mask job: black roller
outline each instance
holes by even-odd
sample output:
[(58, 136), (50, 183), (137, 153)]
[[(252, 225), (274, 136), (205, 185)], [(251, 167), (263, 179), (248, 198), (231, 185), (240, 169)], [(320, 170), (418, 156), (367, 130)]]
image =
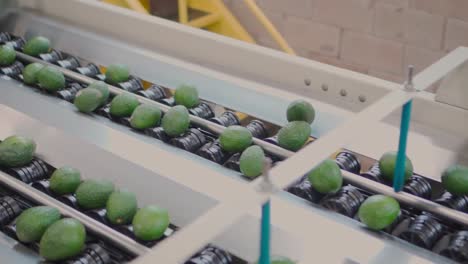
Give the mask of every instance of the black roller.
[(405, 230), (397, 236), (407, 241), (414, 244), (427, 249), (431, 249), (434, 244), (442, 235), (444, 231), (444, 227), (436, 220), (430, 215), (426, 214), (423, 214), (418, 216), (410, 222), (406, 230)]
[(439, 254), (447, 257), (458, 262), (464, 263), (468, 263), (468, 231), (458, 231), (458, 232), (444, 236), (443, 238), (439, 240), (433, 250), (435, 252)]
[(217, 141), (211, 142), (206, 144), (197, 151), (197, 154), (207, 159), (217, 163), (219, 164), (223, 164), (229, 157), (228, 153), (222, 150), (221, 146), (220, 145), (219, 140), (215, 140)]
[(140, 90), (136, 92), (137, 94), (152, 100), (157, 101), (162, 100), (160, 99), (166, 98), (166, 94), (164, 88), (161, 86), (154, 84), (151, 87), (145, 90)]
[(448, 192), (444, 192), (441, 197), (435, 200), (436, 203), (440, 204), (453, 209), (464, 212), (468, 213), (468, 197), (466, 196), (455, 196)]
[(149, 128), (144, 130), (144, 133), (152, 137), (160, 140), (164, 142), (169, 142), (171, 139), (172, 138), (168, 135), (166, 133), (162, 127), (156, 127), (154, 128)]
[(39, 54), (39, 58), (47, 62), (54, 64), (58, 62), (58, 61), (63, 59), (63, 56), (61, 52), (56, 50), (52, 50), (51, 52), (47, 53)]
[(65, 89), (61, 90), (57, 92), (57, 96), (62, 99), (70, 102), (74, 102), (73, 101), (77, 93), (84, 87), (80, 85), (81, 84), (74, 82), (76, 83), (72, 83)]
[(231, 255), (227, 252), (223, 250), (213, 246), (209, 246), (206, 248), (201, 252), (197, 254), (189, 260), (186, 264), (229, 264), (233, 263)]
[(0, 43), (2, 44), (11, 40), (11, 37), (9, 33), (5, 32), (0, 32)]
[(50, 189), (50, 182), (47, 180), (40, 180), (42, 181), (37, 181), (32, 183), (31, 186), (36, 189), (42, 192), (52, 196), (53, 194), (51, 190)]
[(23, 63), (19, 62), (20, 61), (15, 61), (13, 64), (5, 67), (0, 68), (0, 72), (3, 74), (8, 76), (12, 78), (19, 79), (19, 75), (22, 74), (24, 67)]
[(130, 123), (131, 118), (129, 117), (125, 117), (121, 118), (115, 118), (116, 121), (121, 124), (128, 127), (131, 127), (131, 121)]
[(57, 64), (61, 67), (70, 70), (76, 70), (79, 66), (80, 68), (80, 63), (78, 59), (76, 57), (70, 56), (66, 58), (67, 59), (57, 61)]
[(416, 196), (421, 197), (426, 199), (430, 199), (432, 194), (432, 187), (428, 181), (422, 177), (417, 175), (413, 175), (407, 182), (404, 186), (403, 191), (407, 192)]
[(264, 141), (274, 145), (279, 145), (278, 140), (278, 135), (277, 135), (263, 139)]
[(85, 214), (97, 221), (106, 224), (108, 224), (108, 221), (106, 215), (106, 209), (95, 209), (91, 210), (85, 211)]
[(240, 159), (241, 153), (237, 153), (233, 155), (223, 164), (223, 166), (233, 170), (241, 172), (240, 171)]
[(360, 206), (365, 199), (364, 195), (356, 188), (350, 185), (347, 185), (341, 189), (336, 193), (325, 196), (320, 202), (322, 206), (328, 209), (347, 216), (352, 218), (357, 212)]
[(377, 162), (366, 172), (361, 174), (362, 177), (372, 180), (377, 182), (384, 183), (384, 179), (383, 178), (379, 167), (379, 163)]
[(6, 196), (0, 198), (0, 226), (2, 227), (9, 224), (11, 222), (22, 212), (22, 209), (18, 201), (8, 196)]
[(10, 46), (16, 50), (18, 51), (22, 50), (26, 42), (25, 42), (24, 38), (19, 37), (6, 42), (5, 43), (4, 45)]
[(75, 209), (79, 209), (79, 206), (76, 197), (72, 194), (66, 194), (68, 195), (63, 195), (58, 197), (57, 199), (63, 203)]
[(175, 146), (190, 152), (194, 152), (203, 146), (208, 141), (204, 134), (198, 129), (194, 128), (190, 128), (185, 134), (180, 137), (174, 138), (170, 140), (170, 143)]
[(287, 191), (295, 195), (313, 203), (317, 203), (325, 196), (314, 189), (312, 187), (310, 181), (306, 178), (308, 177), (303, 177), (299, 182), (295, 184), (288, 188), (287, 187)]
[(224, 112), (221, 116), (212, 118), (209, 120), (211, 121), (222, 126), (228, 127), (234, 125), (240, 125), (240, 121), (234, 112), (230, 111), (226, 111), (228, 112)]
[(355, 174), (359, 174), (361, 170), (361, 166), (359, 161), (355, 155), (349, 152), (344, 151), (346, 152), (341, 152), (336, 156), (335, 160), (337, 164), (341, 169)]
[(86, 247), (86, 248), (82, 254), (78, 257), (72, 260), (69, 260), (64, 263), (68, 264), (103, 264), (112, 263), (111, 257), (110, 256), (108, 252), (98, 244), (91, 244)]
[(100, 69), (95, 64), (91, 63), (83, 67), (79, 67), (75, 69), (77, 72), (83, 75), (93, 78), (100, 74), (101, 74)]
[(22, 167), (10, 168), (7, 171), (7, 172), (25, 183), (31, 183), (37, 181), (42, 180), (48, 177), (49, 175), (49, 170), (45, 163), (42, 160), (34, 159), (33, 158), (32, 162), (27, 165)]
[(251, 133), (253, 137), (257, 138), (262, 139), (266, 138), (268, 136), (268, 132), (266, 129), (265, 125), (262, 121), (256, 120), (252, 120), (246, 127)]
[(157, 101), (165, 105), (170, 106), (171, 106), (171, 107), (176, 105), (175, 100), (172, 96), (171, 98), (164, 98)]
[(209, 105), (205, 103), (202, 102), (197, 106), (193, 108), (189, 109), (189, 113), (193, 115), (197, 116), (204, 119), (209, 119), (214, 117), (215, 115), (213, 111)]
[(131, 79), (125, 82), (118, 83), (118, 87), (126, 91), (131, 93), (135, 93), (139, 91), (143, 90), (143, 86), (142, 81), (140, 78), (131, 78)]

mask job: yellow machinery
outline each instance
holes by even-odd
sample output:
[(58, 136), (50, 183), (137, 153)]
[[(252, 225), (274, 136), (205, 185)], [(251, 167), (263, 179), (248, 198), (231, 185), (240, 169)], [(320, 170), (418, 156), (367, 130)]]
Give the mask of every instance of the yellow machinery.
[[(234, 16), (225, 5), (222, 0), (178, 0), (178, 17), (180, 23), (207, 30), (251, 43), (255, 43), (255, 41)], [(247, 6), (276, 42), (282, 50), (290, 54), (295, 54), (295, 53), (271, 22), (256, 4), (254, 0), (244, 0)], [(151, 5), (150, 0), (102, 0), (105, 2), (134, 10), (141, 13), (150, 14)], [(196, 10), (205, 14), (196, 18), (190, 19), (189, 14), (189, 10)]]

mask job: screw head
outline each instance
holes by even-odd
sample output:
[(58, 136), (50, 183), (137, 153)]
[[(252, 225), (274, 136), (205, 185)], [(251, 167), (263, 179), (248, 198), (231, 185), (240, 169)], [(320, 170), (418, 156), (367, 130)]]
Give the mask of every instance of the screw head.
[(311, 80), (307, 78), (307, 79), (304, 80), (305, 85), (310, 86), (311, 82)]
[(341, 89), (340, 91), (340, 95), (343, 96), (347, 96), (347, 91), (345, 89)]
[(322, 84), (321, 87), (323, 91), (328, 91), (329, 88), (327, 84)]
[(358, 98), (360, 102), (364, 103), (364, 101), (365, 103), (367, 99), (365, 95), (359, 95), (359, 98)]

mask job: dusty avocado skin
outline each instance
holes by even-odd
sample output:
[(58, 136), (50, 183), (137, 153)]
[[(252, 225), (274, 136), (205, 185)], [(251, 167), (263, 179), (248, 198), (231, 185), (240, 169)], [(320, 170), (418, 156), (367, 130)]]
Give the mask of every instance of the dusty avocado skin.
[(1, 46), (0, 47), (0, 66), (6, 66), (10, 65), (15, 61), (16, 57), (16, 52), (12, 47), (5, 45)]
[(16, 221), (16, 232), (17, 236), (20, 241), (28, 243), (32, 242), (39, 241), (44, 233), (48, 227), (60, 219), (61, 216), (59, 211), (56, 208), (48, 206), (38, 206), (27, 209), (20, 214)]
[(37, 74), (38, 76), (39, 71), (43, 69), (44, 67), (42, 64), (38, 63), (31, 63), (24, 68), (22, 72), (23, 78), (24, 83), (31, 85), (33, 85), (37, 83), (38, 81)]
[(262, 174), (263, 169), (265, 160), (265, 155), (263, 149), (260, 147), (255, 145), (249, 147), (243, 151), (240, 157), (239, 161), (240, 169), (244, 176), (251, 178), (254, 178)]
[(52, 192), (58, 195), (70, 194), (75, 192), (81, 182), (81, 175), (80, 171), (74, 168), (68, 166), (64, 166), (54, 171), (49, 181), (50, 187), (49, 187)]
[(90, 113), (97, 109), (101, 104), (102, 98), (102, 93), (97, 90), (97, 89), (90, 88), (86, 88), (81, 90), (80, 90), (77, 94), (74, 100), (74, 104), (80, 112), (89, 114)]
[(53, 223), (45, 232), (40, 241), (39, 250), (40, 255), (49, 261), (61, 261), (76, 256), (84, 249), (86, 237), (85, 227), (77, 220), (70, 218), (64, 218)]
[(99, 81), (95, 81), (88, 86), (88, 88), (92, 88), (98, 90), (101, 94), (101, 100), (100, 105), (102, 105), (106, 103), (110, 95), (110, 92), (108, 86), (105, 82)]
[(106, 76), (105, 81), (111, 84), (115, 84), (127, 81), (130, 77), (129, 70), (128, 66), (121, 64), (114, 64), (107, 67), (105, 75)]
[[(388, 181), (393, 181), (394, 177), (394, 172), (396, 168), (397, 152), (387, 152), (380, 158), (379, 163), (379, 168), (383, 177)], [(406, 157), (405, 168), (405, 181), (412, 177), (413, 173), (413, 165), (411, 161), (408, 157)]]
[(442, 178), (442, 182), (446, 190), (455, 195), (468, 195), (468, 167), (460, 165), (453, 165), (446, 169), (443, 173)]
[(234, 153), (236, 152), (240, 152), (244, 150), (252, 144), (253, 138), (251, 132), (247, 128), (237, 125), (233, 125), (225, 129), (220, 136), (219, 139), (220, 144), (223, 150)]
[(118, 225), (126, 224), (130, 224), (137, 210), (137, 200), (135, 194), (125, 190), (114, 191), (110, 196), (106, 204), (106, 216), (109, 221), (113, 224)]
[(174, 97), (176, 104), (181, 105), (183, 105), (188, 108), (192, 108), (196, 106), (200, 103), (199, 98), (198, 92), (196, 88), (197, 87), (186, 85), (182, 85), (178, 87), (177, 87), (175, 92)]
[(39, 54), (48, 53), (51, 45), (50, 40), (42, 36), (36, 36), (38, 37), (34, 37), (27, 41), (23, 49), (23, 52), (28, 55), (33, 56), (38, 56)]
[(186, 107), (181, 105), (177, 105), (168, 110), (164, 116), (162, 120), (162, 126), (166, 134), (173, 137), (179, 136), (186, 132), (190, 124), (190, 120), (189, 113)]
[(105, 180), (93, 179), (89, 179), (81, 183), (78, 187), (75, 194), (79, 206), (85, 209), (97, 209), (105, 207), (108, 199), (111, 194), (114, 190), (114, 186), (112, 182)]
[(287, 119), (289, 122), (296, 121), (304, 121), (310, 124), (314, 121), (315, 117), (315, 110), (312, 105), (308, 102), (304, 100), (299, 99), (299, 100), (294, 101), (288, 106), (287, 113)]
[(141, 104), (136, 108), (132, 114), (130, 121), (131, 126), (136, 129), (144, 129), (153, 127), (159, 124), (162, 114), (161, 110), (158, 107), (147, 104)]
[(145, 241), (149, 241), (158, 239), (162, 237), (170, 222), (169, 215), (167, 210), (156, 206), (147, 206), (138, 210), (136, 214), (133, 219), (132, 223), (135, 236), (139, 239)]
[(286, 126), (282, 127), (278, 133), (278, 144), (282, 147), (289, 150), (294, 151), (298, 151), (307, 141), (311, 133), (311, 129), (310, 124), (304, 121), (291, 121)]
[(113, 99), (110, 105), (110, 114), (116, 117), (130, 117), (135, 109), (139, 106), (139, 102), (136, 96), (127, 92), (125, 92), (118, 95), (114, 98)]
[(308, 178), (313, 188), (319, 192), (324, 194), (333, 193), (337, 192), (342, 187), (343, 179), (340, 168), (339, 167), (334, 160), (328, 159), (320, 164), (315, 168), (308, 174)]
[(32, 161), (36, 148), (36, 143), (31, 139), (26, 137), (20, 136), (10, 136), (0, 143), (0, 165), (7, 167), (18, 167), (26, 165)]
[(58, 70), (54, 68), (49, 66), (46, 66), (38, 72), (37, 77), (38, 82), (41, 87), (46, 90), (50, 92), (55, 92), (64, 88), (65, 88), (66, 81), (64, 76), (63, 73)]
[(358, 215), (360, 220), (369, 228), (375, 230), (381, 230), (389, 226), (397, 219), (400, 212), (400, 206), (398, 202), (393, 198), (388, 196), (380, 195), (373, 195), (365, 200), (361, 205), (358, 211)]

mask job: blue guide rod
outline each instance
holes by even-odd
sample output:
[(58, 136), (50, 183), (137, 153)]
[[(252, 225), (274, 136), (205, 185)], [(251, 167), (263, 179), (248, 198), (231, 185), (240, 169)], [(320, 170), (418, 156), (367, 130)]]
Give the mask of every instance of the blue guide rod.
[[(262, 206), (261, 231), (260, 248), (260, 253), (259, 264), (270, 264), (270, 250), (271, 232), (270, 227), (271, 227), (270, 204), (270, 199), (264, 204)], [(263, 185), (261, 185), (261, 191), (265, 193), (271, 193), (274, 191), (274, 187), (269, 177), (269, 171), (271, 167), (271, 160), (267, 158), (264, 162), (263, 175)]]

